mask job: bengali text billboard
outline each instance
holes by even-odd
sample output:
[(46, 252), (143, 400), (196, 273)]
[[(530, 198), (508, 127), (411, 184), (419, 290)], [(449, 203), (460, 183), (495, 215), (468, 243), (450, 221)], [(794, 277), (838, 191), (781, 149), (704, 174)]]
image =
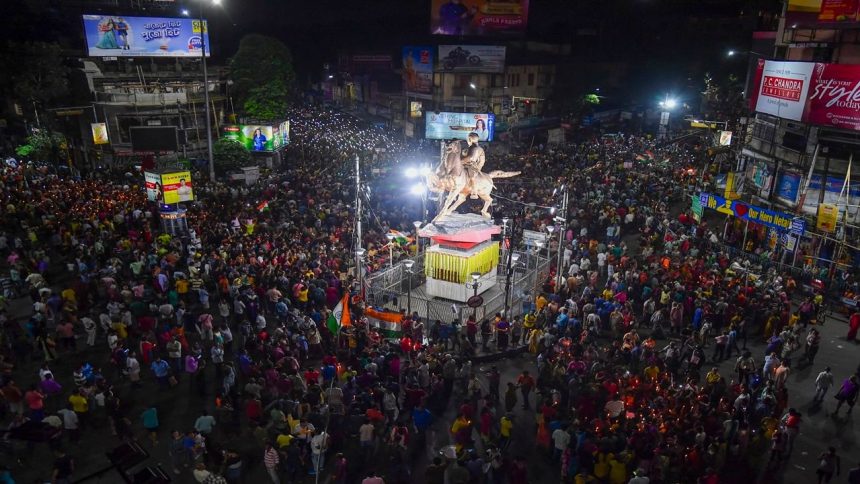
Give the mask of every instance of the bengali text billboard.
[(477, 133), (480, 141), (493, 141), (495, 119), (493, 114), (471, 113), (427, 112), (425, 136), (428, 139), (456, 139), (465, 140), (470, 133)]
[(83, 20), (85, 37), (89, 57), (199, 57), (205, 43), (206, 55), (210, 54), (206, 21), (185, 18), (138, 17), (114, 15), (84, 15)]

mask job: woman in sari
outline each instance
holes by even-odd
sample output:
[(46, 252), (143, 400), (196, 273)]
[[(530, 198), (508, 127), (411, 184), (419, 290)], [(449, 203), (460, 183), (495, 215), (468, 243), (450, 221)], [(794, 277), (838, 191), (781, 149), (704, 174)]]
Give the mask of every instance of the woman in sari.
[(114, 20), (109, 18), (98, 25), (98, 30), (102, 33), (102, 37), (96, 45), (97, 48), (102, 49), (120, 49), (116, 39)]

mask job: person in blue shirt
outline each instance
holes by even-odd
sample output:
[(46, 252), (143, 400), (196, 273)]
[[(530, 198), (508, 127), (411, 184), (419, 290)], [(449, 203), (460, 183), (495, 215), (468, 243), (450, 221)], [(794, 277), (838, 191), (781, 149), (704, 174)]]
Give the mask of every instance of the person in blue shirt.
[(559, 330), (564, 331), (567, 325), (568, 325), (569, 317), (566, 310), (562, 310), (559, 314), (556, 320), (556, 326)]
[(165, 361), (159, 357), (151, 364), (151, 368), (159, 384), (163, 388), (168, 387), (168, 381), (170, 370), (169, 364)]
[(262, 132), (260, 128), (256, 128), (254, 132), (252, 140), (253, 140), (253, 151), (264, 151), (267, 140), (266, 136)]

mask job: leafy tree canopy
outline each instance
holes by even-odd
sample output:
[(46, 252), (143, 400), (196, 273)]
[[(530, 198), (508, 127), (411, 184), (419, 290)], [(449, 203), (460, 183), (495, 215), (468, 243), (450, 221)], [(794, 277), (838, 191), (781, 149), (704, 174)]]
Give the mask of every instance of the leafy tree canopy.
[(233, 82), (232, 92), (234, 92), (239, 105), (243, 107), (248, 116), (265, 120), (275, 119), (282, 116), (294, 92), (295, 78), (292, 55), (288, 47), (277, 39), (257, 34), (246, 35), (240, 42), (238, 50), (230, 61), (230, 77)]

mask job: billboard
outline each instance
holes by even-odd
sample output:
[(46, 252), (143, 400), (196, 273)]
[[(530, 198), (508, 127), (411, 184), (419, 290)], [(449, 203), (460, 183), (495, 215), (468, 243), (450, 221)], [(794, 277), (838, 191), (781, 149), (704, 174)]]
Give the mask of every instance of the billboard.
[(282, 121), (277, 127), (273, 127), (273, 145), (275, 150), (279, 149), (289, 144), (289, 128), (290, 126), (289, 121)]
[(493, 114), (471, 113), (429, 112), (426, 115), (426, 122), (425, 139), (456, 139), (465, 140), (469, 134), (473, 132), (479, 135), (479, 141), (493, 141), (495, 119)]
[(403, 79), (405, 91), (409, 93), (426, 94), (432, 94), (433, 88), (433, 75), (434, 63), (433, 48), (429, 46), (405, 46), (402, 53), (403, 71)]
[(751, 98), (751, 108), (757, 111), (811, 124), (850, 130), (860, 131), (860, 65), (852, 65), (799, 62), (783, 62), (767, 61), (759, 63), (756, 77), (759, 86)]
[(109, 144), (109, 138), (106, 123), (91, 123), (92, 138), (95, 145), (100, 145)]
[(147, 199), (152, 202), (162, 202), (163, 194), (161, 188), (161, 177), (160, 173), (146, 171), (144, 174), (145, 187)]
[(270, 152), (275, 150), (274, 132), (272, 126), (256, 125), (228, 125), (223, 128), (223, 138), (232, 140), (241, 143), (247, 150), (252, 151), (263, 152), (268, 151)]
[(163, 195), (163, 203), (168, 204), (174, 204), (180, 202), (194, 201), (190, 171), (178, 171), (180, 172), (165, 173), (161, 174), (161, 187)]
[(178, 150), (178, 130), (176, 126), (134, 126), (129, 128), (132, 150), (135, 151), (174, 152)]
[(471, 36), (492, 35), (508, 36), (524, 34), (527, 29), (529, 0), (431, 0), (431, 33), (437, 35)]
[(796, 202), (799, 191), (801, 179), (801, 175), (790, 172), (782, 172), (778, 178), (778, 181), (776, 187), (776, 196), (791, 203), (795, 203)]
[(772, 61), (767, 60), (760, 67), (761, 71), (758, 88), (752, 97), (755, 101), (754, 107), (755, 111), (797, 121), (801, 121), (812, 76), (813, 63)]
[(821, 0), (821, 5), (818, 17), (818, 22), (851, 22), (856, 21), (858, 10), (858, 0)]
[(205, 42), (206, 56), (210, 55), (207, 23), (198, 19), (182, 18), (138, 17), (114, 15), (83, 15), (84, 32), (89, 57), (200, 57)]
[(501, 73), (505, 71), (505, 46), (474, 45), (439, 45), (438, 50), (438, 66), (440, 71), (447, 72), (470, 72)]

